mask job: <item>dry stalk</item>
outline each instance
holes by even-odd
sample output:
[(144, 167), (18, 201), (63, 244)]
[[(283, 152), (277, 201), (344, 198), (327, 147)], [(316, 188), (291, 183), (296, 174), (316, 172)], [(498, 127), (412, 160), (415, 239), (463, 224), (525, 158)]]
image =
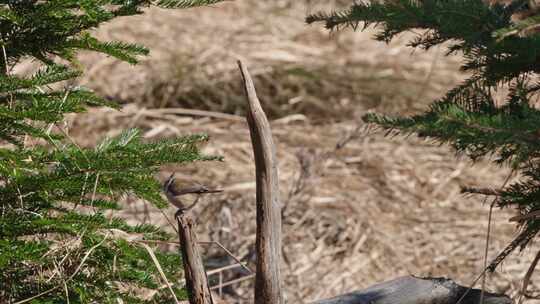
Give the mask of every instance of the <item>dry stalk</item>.
[(149, 254), (159, 273), (162, 279), (167, 286), (176, 304), (180, 304), (180, 303), (174, 292), (172, 288), (172, 285), (167, 278), (155, 254), (151, 248), (147, 245), (141, 242), (140, 245), (146, 249)]

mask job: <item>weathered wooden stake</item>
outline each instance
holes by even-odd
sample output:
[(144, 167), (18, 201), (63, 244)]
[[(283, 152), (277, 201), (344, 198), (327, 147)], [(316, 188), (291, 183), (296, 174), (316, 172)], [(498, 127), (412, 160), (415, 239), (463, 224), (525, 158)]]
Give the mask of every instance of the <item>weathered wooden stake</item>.
[(280, 304), (284, 303), (281, 287), (280, 265), (281, 257), (281, 204), (279, 198), (278, 176), (276, 154), (269, 123), (258, 99), (254, 85), (248, 70), (242, 62), (238, 61), (243, 80), (247, 101), (248, 108), (247, 119), (250, 131), (256, 167), (256, 216), (257, 220), (256, 241), (257, 262), (255, 286), (255, 304)]
[(179, 241), (182, 258), (185, 274), (186, 285), (190, 304), (213, 304), (213, 301), (208, 283), (206, 274), (202, 260), (199, 251), (197, 239), (194, 230), (194, 222), (188, 213), (179, 213), (177, 217)]

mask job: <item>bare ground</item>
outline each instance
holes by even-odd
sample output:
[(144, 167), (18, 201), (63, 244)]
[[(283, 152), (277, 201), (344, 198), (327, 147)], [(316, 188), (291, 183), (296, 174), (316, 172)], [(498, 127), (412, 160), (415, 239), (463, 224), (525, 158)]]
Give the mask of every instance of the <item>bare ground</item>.
[[(188, 182), (199, 182), (226, 189), (224, 194), (206, 198), (196, 209), (201, 239), (218, 241), (238, 256), (249, 255), (255, 239), (254, 168), (247, 126), (241, 120), (243, 97), (235, 61), (239, 57), (249, 64), (265, 107), (270, 115), (277, 145), (284, 216), (284, 289), (289, 303), (303, 303), (364, 287), (402, 275), (451, 277), (465, 286), (473, 281), (482, 270), (490, 200), (483, 204), (483, 197), (464, 197), (460, 192), (460, 185), (500, 186), (510, 171), (482, 162), (473, 164), (464, 158), (457, 158), (450, 148), (412, 138), (387, 138), (376, 132), (365, 132), (359, 117), (368, 111), (408, 114), (415, 113), (464, 77), (456, 68), (460, 58), (443, 58), (441, 49), (413, 52), (404, 46), (405, 36), (387, 46), (371, 40), (373, 31), (328, 33), (320, 26), (305, 26), (303, 19), (307, 12), (340, 7), (339, 1), (247, 1), (226, 2), (212, 7), (181, 11), (150, 10), (143, 16), (125, 18), (101, 28), (97, 35), (105, 39), (120, 39), (144, 44), (152, 48), (151, 56), (135, 67), (93, 54), (85, 54), (81, 59), (90, 71), (81, 82), (114, 99), (126, 102), (122, 110), (93, 109), (86, 114), (70, 118), (70, 134), (82, 145), (93, 145), (101, 138), (119, 133), (123, 128), (140, 127), (148, 139), (152, 139), (203, 132), (212, 136), (204, 152), (225, 156), (225, 162), (198, 163), (176, 168), (163, 168), (161, 179), (174, 170)], [(530, 250), (512, 256), (486, 281), (489, 290), (516, 295), (534, 252)], [(489, 252), (492, 258), (515, 236), (515, 227), (507, 221), (513, 210), (495, 210)], [(161, 212), (143, 202), (128, 199), (124, 215), (134, 222), (148, 222), (171, 228), (164, 216), (172, 217), (174, 210)], [(227, 303), (250, 302), (249, 280), (225, 290)], [(206, 251), (213, 261), (226, 261), (222, 251), (214, 247)], [(210, 111), (194, 116), (180, 115), (187, 108)], [(336, 144), (348, 139), (347, 144), (337, 149)]]

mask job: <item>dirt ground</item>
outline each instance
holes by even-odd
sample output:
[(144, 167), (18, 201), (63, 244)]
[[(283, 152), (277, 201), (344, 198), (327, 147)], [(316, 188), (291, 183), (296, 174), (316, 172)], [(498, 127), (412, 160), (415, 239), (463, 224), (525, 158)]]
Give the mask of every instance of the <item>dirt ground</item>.
[[(283, 285), (288, 303), (304, 303), (358, 289), (403, 275), (450, 277), (464, 285), (470, 284), (482, 271), (490, 201), (484, 202), (482, 197), (466, 197), (460, 194), (460, 185), (499, 187), (510, 171), (484, 162), (473, 164), (447, 147), (414, 138), (387, 137), (362, 125), (360, 116), (368, 111), (407, 115), (423, 110), (428, 103), (465, 77), (457, 69), (460, 57), (445, 58), (443, 48), (427, 52), (413, 51), (405, 46), (408, 34), (387, 45), (371, 40), (374, 31), (356, 32), (349, 30), (328, 34), (321, 25), (307, 26), (303, 21), (306, 13), (340, 8), (346, 1), (244, 1), (227, 1), (216, 6), (178, 11), (151, 9), (145, 15), (118, 20), (98, 30), (98, 37), (141, 43), (151, 48), (151, 55), (135, 67), (93, 54), (84, 54), (80, 59), (88, 68), (88, 74), (79, 82), (125, 104), (121, 111), (99, 108), (90, 110), (87, 114), (69, 117), (70, 135), (82, 145), (92, 146), (103, 137), (118, 134), (123, 128), (140, 127), (148, 140), (195, 133), (207, 133), (212, 137), (203, 149), (206, 153), (222, 155), (225, 161), (164, 168), (160, 179), (174, 171), (188, 183), (197, 182), (226, 189), (223, 194), (205, 198), (195, 209), (202, 241), (219, 241), (235, 255), (249, 259), (255, 241), (254, 166), (247, 127), (243, 120), (244, 101), (236, 59), (242, 59), (248, 64), (265, 108), (270, 116), (279, 158), (281, 196), (284, 209), (283, 225), (284, 241)], [(510, 257), (486, 282), (489, 290), (515, 296), (535, 252), (533, 248)], [(124, 215), (134, 223), (153, 223), (171, 229), (166, 217), (171, 218), (175, 210), (158, 211), (144, 202), (127, 199)], [(494, 257), (516, 234), (514, 225), (508, 222), (513, 210), (494, 210), (489, 257)], [(228, 303), (247, 303), (251, 301), (250, 279), (216, 292)], [(205, 246), (209, 264), (220, 267), (233, 263), (218, 246)], [(225, 282), (246, 275), (236, 271), (223, 271)]]

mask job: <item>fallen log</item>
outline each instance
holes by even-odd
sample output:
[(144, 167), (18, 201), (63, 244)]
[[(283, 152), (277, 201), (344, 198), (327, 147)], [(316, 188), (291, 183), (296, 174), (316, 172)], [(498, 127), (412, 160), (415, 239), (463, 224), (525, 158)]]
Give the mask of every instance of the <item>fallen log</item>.
[[(342, 295), (329, 299), (316, 301), (312, 304), (457, 304), (461, 298), (460, 304), (480, 304), (480, 298), (481, 290), (477, 289), (472, 289), (459, 285), (450, 279), (442, 278), (421, 278), (410, 276), (405, 276), (389, 281), (377, 284), (366, 289), (361, 290)], [(485, 292), (483, 304), (511, 304), (512, 300), (505, 295)]]

